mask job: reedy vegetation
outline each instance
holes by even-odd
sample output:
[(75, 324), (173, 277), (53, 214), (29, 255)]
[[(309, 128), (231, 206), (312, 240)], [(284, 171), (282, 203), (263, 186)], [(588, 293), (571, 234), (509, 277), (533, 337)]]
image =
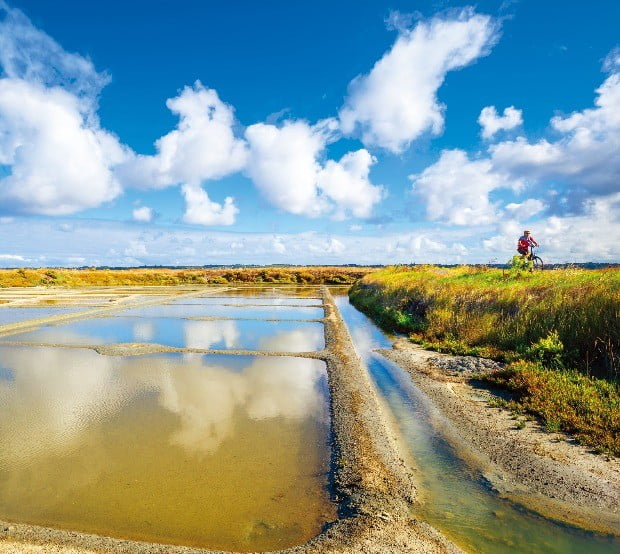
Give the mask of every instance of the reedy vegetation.
[(370, 268), (355, 267), (270, 267), (264, 268), (197, 269), (168, 269), (164, 268), (146, 269), (141, 268), (131, 269), (71, 269), (49, 268), (0, 270), (0, 287), (62, 286), (67, 287), (108, 286), (159, 286), (258, 283), (289, 284), (351, 284), (374, 269)]
[(551, 429), (572, 432), (578, 440), (598, 450), (620, 455), (620, 269), (593, 270), (563, 269), (530, 274), (479, 267), (440, 268), (431, 266), (409, 267), (403, 266), (370, 273), (350, 290), (352, 303), (373, 317), (386, 328), (408, 333), (413, 340), (433, 349), (458, 354), (483, 355), (511, 362), (505, 370), (486, 378), (514, 392), (513, 410), (534, 413)]

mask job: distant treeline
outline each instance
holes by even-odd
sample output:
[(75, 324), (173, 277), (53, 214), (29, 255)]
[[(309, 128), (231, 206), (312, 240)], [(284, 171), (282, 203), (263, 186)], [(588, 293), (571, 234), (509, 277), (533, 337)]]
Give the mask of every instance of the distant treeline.
[(209, 268), (194, 268), (188, 269), (170, 268), (96, 269), (92, 268), (70, 269), (59, 268), (15, 269), (0, 269), (0, 287), (62, 286), (67, 287), (106, 286), (163, 286), (256, 283), (285, 284), (351, 284), (378, 268), (354, 266), (310, 266), (298, 267), (271, 266), (269, 267)]

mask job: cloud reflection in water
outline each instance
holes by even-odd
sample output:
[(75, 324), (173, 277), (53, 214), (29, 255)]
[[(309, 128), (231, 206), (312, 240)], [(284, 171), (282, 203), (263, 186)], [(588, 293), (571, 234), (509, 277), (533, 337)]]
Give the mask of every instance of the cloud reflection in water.
[(231, 320), (216, 320), (212, 321), (186, 320), (184, 322), (185, 348), (208, 349), (219, 343), (223, 343), (226, 349), (238, 349), (241, 347), (239, 330), (235, 321)]
[[(0, 347), (0, 365), (12, 374), (13, 380), (0, 380), (0, 439), (3, 445), (0, 455), (2, 465), (24, 462), (29, 458), (62, 453), (78, 447), (89, 432), (149, 394), (157, 398), (140, 409), (163, 410), (178, 417), (178, 422), (170, 437), (172, 443), (194, 453), (213, 453), (225, 439), (234, 435), (235, 426), (243, 419), (260, 420), (275, 418), (290, 420), (314, 419), (322, 423), (328, 418), (324, 382), (324, 362), (302, 358), (282, 357), (197, 356), (187, 360), (181, 355), (157, 355), (122, 358), (102, 356), (90, 350), (37, 347)], [(290, 339), (303, 340), (292, 331)]]

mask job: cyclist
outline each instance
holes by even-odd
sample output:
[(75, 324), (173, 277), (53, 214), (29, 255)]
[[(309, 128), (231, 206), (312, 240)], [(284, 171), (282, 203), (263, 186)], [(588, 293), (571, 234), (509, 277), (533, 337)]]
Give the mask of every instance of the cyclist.
[(532, 246), (538, 246), (538, 244), (532, 236), (529, 230), (525, 230), (523, 235), (518, 239), (517, 250), (522, 256), (523, 258), (528, 257), (529, 251)]

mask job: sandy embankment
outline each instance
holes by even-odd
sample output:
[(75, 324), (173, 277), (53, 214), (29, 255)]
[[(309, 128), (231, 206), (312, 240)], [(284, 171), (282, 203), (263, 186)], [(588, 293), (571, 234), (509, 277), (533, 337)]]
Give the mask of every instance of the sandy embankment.
[[(327, 362), (333, 435), (332, 460), (332, 479), (335, 499), (338, 503), (339, 518), (315, 538), (302, 545), (283, 550), (281, 554), (332, 553), (350, 554), (373, 553), (454, 553), (462, 552), (435, 529), (413, 517), (410, 509), (417, 496), (411, 468), (402, 459), (398, 449), (398, 442), (389, 429), (388, 418), (376, 394), (367, 371), (355, 351), (347, 329), (327, 288), (323, 286), (325, 337), (326, 349), (319, 353), (298, 353), (293, 355), (322, 358)], [(0, 522), (0, 553), (18, 552), (67, 554), (114, 553), (164, 553), (203, 554), (215, 551), (130, 541), (14, 523)], [(128, 355), (160, 350), (135, 343), (105, 349), (95, 345), (102, 354)], [(107, 314), (108, 310), (89, 312), (88, 316)], [(81, 319), (85, 314), (63, 318), (67, 320)], [(199, 293), (189, 291), (188, 296)]]
[(593, 453), (561, 434), (548, 432), (535, 422), (526, 422), (524, 429), (519, 429), (510, 412), (488, 405), (493, 393), (469, 378), (467, 366), (474, 370), (480, 370), (480, 361), (474, 358), (449, 356), (426, 351), (403, 338), (394, 341), (394, 349), (381, 349), (380, 353), (406, 370), (414, 382), (449, 421), (446, 436), (464, 458), (479, 469), (500, 494), (554, 519), (596, 530), (620, 535), (620, 460)]

